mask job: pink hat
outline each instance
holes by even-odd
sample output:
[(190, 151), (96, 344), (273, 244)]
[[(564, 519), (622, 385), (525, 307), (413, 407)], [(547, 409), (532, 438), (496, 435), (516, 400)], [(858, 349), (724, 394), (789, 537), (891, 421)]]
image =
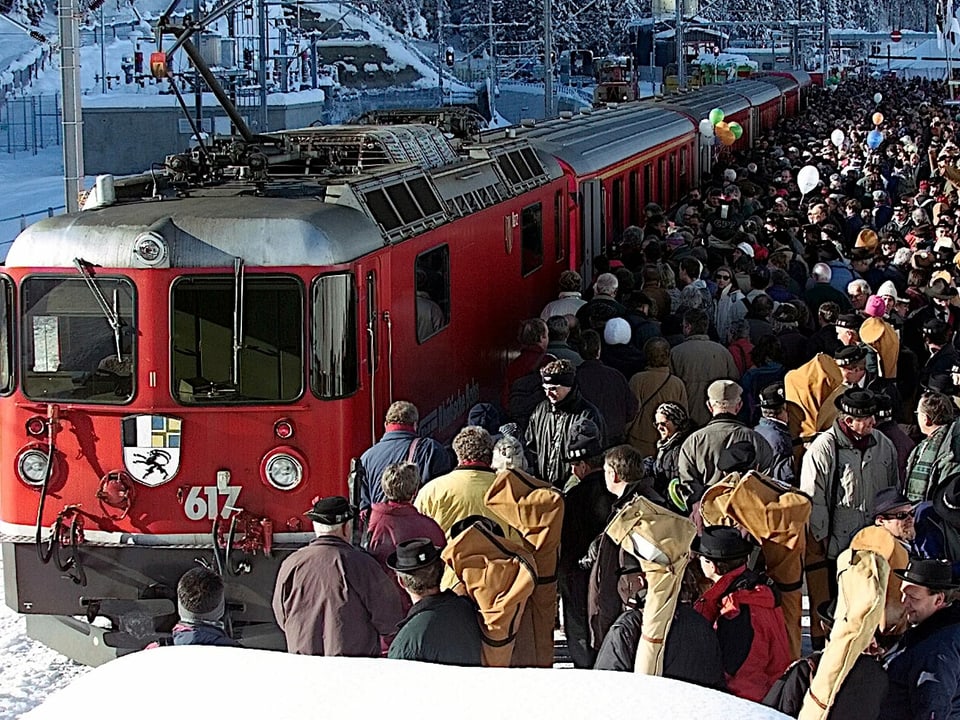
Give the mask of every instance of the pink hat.
[(871, 295), (868, 299), (864, 311), (868, 316), (875, 317), (883, 317), (886, 312), (886, 304), (883, 299), (875, 295)]

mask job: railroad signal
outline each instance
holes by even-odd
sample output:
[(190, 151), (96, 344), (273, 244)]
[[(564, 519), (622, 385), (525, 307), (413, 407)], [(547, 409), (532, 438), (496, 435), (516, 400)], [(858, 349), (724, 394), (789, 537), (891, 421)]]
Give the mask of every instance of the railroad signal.
[(902, 34), (900, 30), (895, 29), (890, 32), (890, 40), (895, 43), (901, 42), (902, 38)]
[(455, 61), (454, 48), (447, 46), (445, 53), (445, 63), (449, 66), (453, 66)]

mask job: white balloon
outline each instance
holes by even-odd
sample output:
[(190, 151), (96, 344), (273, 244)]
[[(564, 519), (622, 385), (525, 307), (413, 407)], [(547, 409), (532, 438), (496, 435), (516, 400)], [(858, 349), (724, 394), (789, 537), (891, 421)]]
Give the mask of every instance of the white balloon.
[(713, 137), (715, 134), (714, 126), (713, 125), (708, 118), (703, 118), (699, 123), (699, 131), (703, 137), (708, 138)]
[(842, 145), (845, 139), (845, 134), (841, 129), (837, 128), (831, 134), (830, 139), (834, 146), (838, 148)]
[(815, 189), (820, 179), (819, 171), (816, 166), (810, 165), (806, 165), (797, 173), (797, 183), (800, 190), (805, 195)]
[(881, 93), (876, 93), (873, 98), (875, 103), (878, 104), (883, 101), (883, 97)]

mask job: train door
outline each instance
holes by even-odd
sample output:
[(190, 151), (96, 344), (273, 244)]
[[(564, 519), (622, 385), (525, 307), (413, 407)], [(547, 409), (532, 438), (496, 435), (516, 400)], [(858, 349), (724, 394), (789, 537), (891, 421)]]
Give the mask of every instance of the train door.
[(584, 181), (580, 186), (581, 206), (581, 232), (583, 245), (583, 263), (581, 274), (587, 282), (591, 282), (593, 277), (593, 257), (603, 253), (604, 228), (603, 195), (602, 185), (599, 179)]
[(748, 139), (748, 143), (750, 147), (753, 147), (755, 143), (755, 136), (760, 131), (761, 125), (761, 112), (759, 107), (750, 107), (750, 123)]
[(392, 325), (390, 315), (390, 297), (389, 258), (372, 257), (363, 260), (358, 269), (357, 279), (360, 302), (358, 321), (362, 350), (361, 382), (368, 388), (369, 423), (371, 444), (378, 440), (383, 431), (383, 419), (387, 409), (392, 401), (393, 387)]
[(713, 159), (712, 150), (713, 138), (704, 138), (702, 134), (698, 133), (697, 140), (699, 151), (698, 155), (699, 159), (699, 171), (696, 177), (700, 178), (707, 174), (712, 173), (712, 163)]

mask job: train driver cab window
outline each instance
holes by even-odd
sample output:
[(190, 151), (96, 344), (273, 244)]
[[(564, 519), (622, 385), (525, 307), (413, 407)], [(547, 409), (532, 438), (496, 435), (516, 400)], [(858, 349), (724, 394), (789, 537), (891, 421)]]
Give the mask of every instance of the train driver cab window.
[(355, 281), (353, 273), (338, 273), (319, 277), (315, 280), (312, 290), (312, 313), (311, 328), (312, 348), (311, 371), (311, 386), (315, 394), (322, 399), (334, 399), (348, 396), (359, 388), (358, 322), (358, 305)]
[(542, 266), (544, 258), (543, 241), (542, 207), (540, 203), (523, 208), (521, 215), (521, 235), (522, 275), (526, 276)]
[(234, 276), (210, 275), (190, 276), (176, 280), (172, 290), (172, 394), (182, 404), (251, 404), (292, 402), (301, 396), (303, 385), (303, 290), (300, 281), (294, 277), (249, 275), (239, 271)]
[(13, 344), (12, 340), (13, 330), (13, 283), (7, 276), (0, 276), (0, 394), (7, 394), (13, 391)]
[(85, 265), (79, 277), (28, 277), (22, 282), (21, 373), (24, 394), (30, 399), (44, 402), (57, 401), (110, 404), (124, 404), (132, 399), (134, 392), (135, 365), (134, 286), (128, 278), (94, 276)]
[(450, 323), (450, 291), (449, 246), (443, 245), (417, 256), (415, 267), (415, 281), (416, 285), (415, 306), (417, 341), (421, 343), (436, 334)]

